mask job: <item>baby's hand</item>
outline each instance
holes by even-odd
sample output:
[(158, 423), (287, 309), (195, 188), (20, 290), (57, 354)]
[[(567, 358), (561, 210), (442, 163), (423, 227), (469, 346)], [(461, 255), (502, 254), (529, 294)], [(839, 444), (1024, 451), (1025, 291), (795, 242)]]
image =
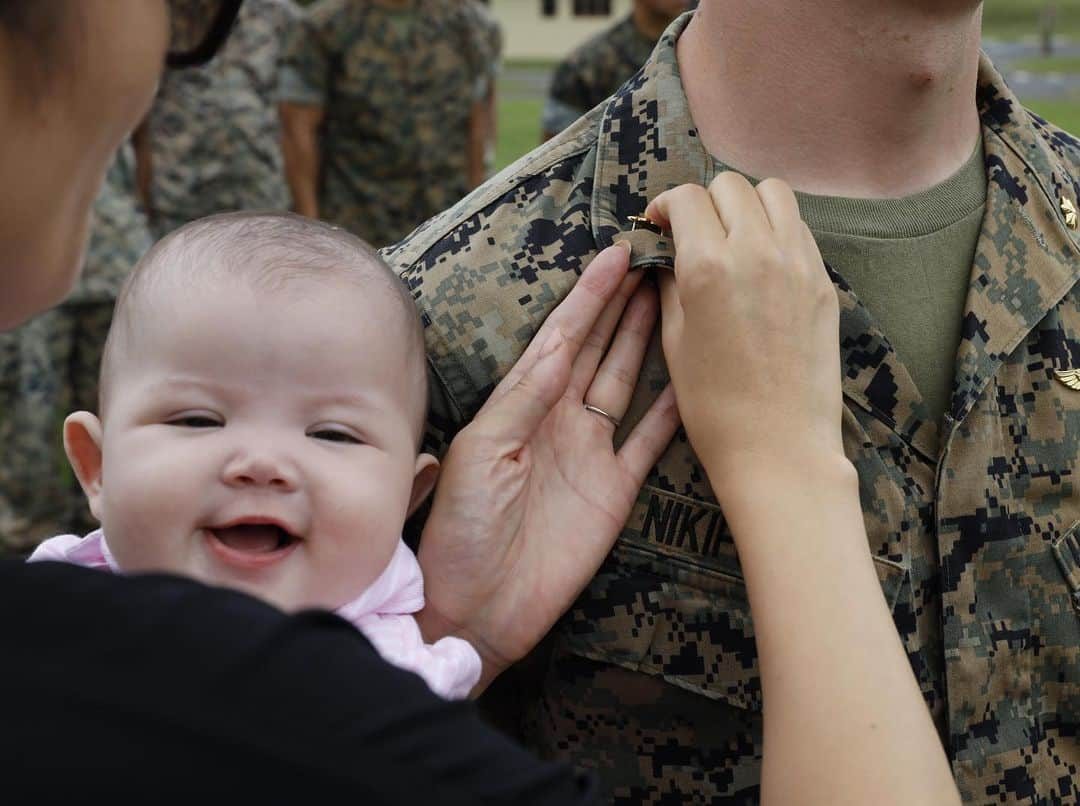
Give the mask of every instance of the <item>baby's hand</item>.
[(664, 350), (685, 428), (720, 497), (727, 479), (750, 475), (746, 471), (783, 467), (842, 453), (840, 430), (842, 410), (838, 340), (839, 321), (838, 300), (811, 233), (801, 219), (795, 195), (784, 182), (770, 178), (755, 187), (735, 172), (718, 175), (708, 189), (688, 184), (660, 194), (649, 206), (645, 215), (672, 231), (676, 247), (675, 274), (661, 277), (662, 336)]

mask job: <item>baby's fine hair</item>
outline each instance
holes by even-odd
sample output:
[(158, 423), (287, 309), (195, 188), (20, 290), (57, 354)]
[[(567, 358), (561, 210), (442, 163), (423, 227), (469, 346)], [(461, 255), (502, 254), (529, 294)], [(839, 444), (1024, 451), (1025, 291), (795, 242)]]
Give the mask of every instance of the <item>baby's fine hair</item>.
[(339, 227), (292, 213), (248, 211), (217, 214), (190, 222), (161, 239), (146, 253), (124, 283), (119, 293), (101, 364), (99, 414), (106, 406), (109, 368), (122, 336), (130, 339), (136, 320), (136, 312), (146, 305), (148, 293), (165, 284), (173, 293), (181, 293), (185, 287), (221, 278), (244, 279), (257, 288), (280, 292), (292, 284), (328, 280), (352, 281), (380, 295), (382, 304), (389, 303), (400, 310), (407, 340), (405, 346), (409, 367), (420, 373), (419, 390), (426, 404), (427, 389), (423, 331), (418, 311), (407, 288), (369, 244)]

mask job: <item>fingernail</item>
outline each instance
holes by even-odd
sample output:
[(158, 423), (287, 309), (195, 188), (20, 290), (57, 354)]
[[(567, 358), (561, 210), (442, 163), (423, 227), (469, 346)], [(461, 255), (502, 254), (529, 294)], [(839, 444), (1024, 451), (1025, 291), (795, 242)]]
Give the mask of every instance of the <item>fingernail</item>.
[(624, 248), (628, 255), (632, 254), (632, 245), (629, 240), (621, 240), (615, 243), (617, 245)]

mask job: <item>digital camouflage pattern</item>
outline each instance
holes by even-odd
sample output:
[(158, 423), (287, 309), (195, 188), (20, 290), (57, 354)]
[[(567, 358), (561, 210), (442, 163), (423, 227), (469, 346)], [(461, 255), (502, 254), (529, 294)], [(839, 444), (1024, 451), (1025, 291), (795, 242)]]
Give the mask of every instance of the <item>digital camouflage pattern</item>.
[(58, 533), (86, 531), (91, 525), (85, 501), (69, 469), (62, 447), (61, 429), (64, 416), (76, 409), (97, 410), (98, 370), (116, 296), (126, 276), (152, 243), (145, 215), (134, 197), (133, 155), (126, 145), (111, 165), (93, 208), (89, 242), (82, 275), (71, 295), (58, 307), (41, 314), (16, 331), (0, 334), (0, 444), (6, 446), (0, 472), (0, 553), (27, 553), (41, 540)]
[(542, 117), (542, 127), (545, 132), (553, 134), (563, 131), (581, 116), (605, 100), (637, 72), (649, 57), (656, 43), (640, 32), (630, 15), (621, 22), (591, 38), (570, 53), (556, 68), (553, 74)]
[(468, 191), (467, 142), (471, 107), (482, 78), (491, 72), (487, 35), (475, 25), (476, 9), (461, 0), (417, 0), (403, 7), (353, 0), (319, 0), (306, 10), (305, 23), (289, 41), (282, 99), (325, 108), (320, 147), (319, 210), (321, 218), (346, 228), (372, 244), (385, 245), (397, 241), (424, 220), (458, 201)]
[(151, 201), (153, 229), (157, 238), (193, 219), (223, 211), (249, 209), (289, 209), (291, 199), (285, 177), (281, 147), (281, 128), (277, 105), (285, 41), (293, 27), (299, 24), (301, 10), (290, 0), (244, 0), (233, 29), (220, 52), (206, 66), (165, 71), (148, 119), (152, 167)]
[[(1077, 203), (1080, 142), (1023, 109), (984, 57), (978, 88), (988, 180), (987, 212), (975, 255), (951, 409), (941, 426), (929, 420), (910, 375), (836, 266), (832, 275), (840, 301), (844, 448), (858, 470), (867, 534), (882, 588), (964, 797), (970, 803), (1060, 804), (1080, 800), (1080, 493), (1080, 394), (1055, 379), (1055, 371), (1080, 367), (1080, 235), (1065, 225), (1061, 199)], [(654, 468), (607, 563), (556, 629), (542, 687), (530, 702), (523, 736), (537, 751), (598, 771), (617, 804), (756, 803), (759, 795), (762, 696), (751, 618), (734, 545), (701, 467), (681, 434)], [(429, 438), (436, 451), (473, 415), (598, 250), (629, 236), (637, 267), (671, 267), (671, 241), (642, 231), (626, 234), (627, 221), (660, 192), (683, 183), (707, 184), (718, 169), (696, 135), (673, 49), (687, 16), (667, 30), (646, 67), (608, 103), (515, 164), (387, 253), (421, 307), (434, 383)], [(656, 337), (621, 435), (631, 428), (668, 379)]]

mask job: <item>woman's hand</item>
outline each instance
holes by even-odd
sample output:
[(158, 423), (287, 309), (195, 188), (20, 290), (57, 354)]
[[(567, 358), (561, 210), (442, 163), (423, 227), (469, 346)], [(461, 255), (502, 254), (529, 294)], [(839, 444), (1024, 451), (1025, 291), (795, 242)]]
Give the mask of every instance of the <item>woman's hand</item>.
[(498, 673), (531, 650), (579, 594), (614, 544), (646, 475), (670, 441), (679, 423), (671, 388), (664, 391), (616, 452), (613, 447), (614, 423), (583, 406), (588, 402), (618, 419), (625, 415), (657, 313), (656, 292), (639, 286), (642, 273), (627, 274), (628, 250), (619, 244), (600, 253), (585, 270), (568, 296), (549, 316), (530, 345), (475, 418), (451, 444), (420, 545), (419, 558), (424, 573), (427, 604), (419, 619), (427, 638), (453, 634), (471, 641), (485, 661), (480, 690)]
[(707, 188), (688, 184), (660, 194), (649, 206), (645, 215), (671, 230), (676, 247), (675, 273), (661, 277), (661, 297), (663, 346), (685, 428), (722, 501), (724, 479), (744, 476), (757, 467), (797, 466), (804, 457), (843, 456), (840, 429), (842, 405), (838, 343), (839, 317), (837, 297), (812, 235), (801, 219), (795, 195), (783, 181), (769, 179), (754, 187), (737, 173), (722, 173)]

